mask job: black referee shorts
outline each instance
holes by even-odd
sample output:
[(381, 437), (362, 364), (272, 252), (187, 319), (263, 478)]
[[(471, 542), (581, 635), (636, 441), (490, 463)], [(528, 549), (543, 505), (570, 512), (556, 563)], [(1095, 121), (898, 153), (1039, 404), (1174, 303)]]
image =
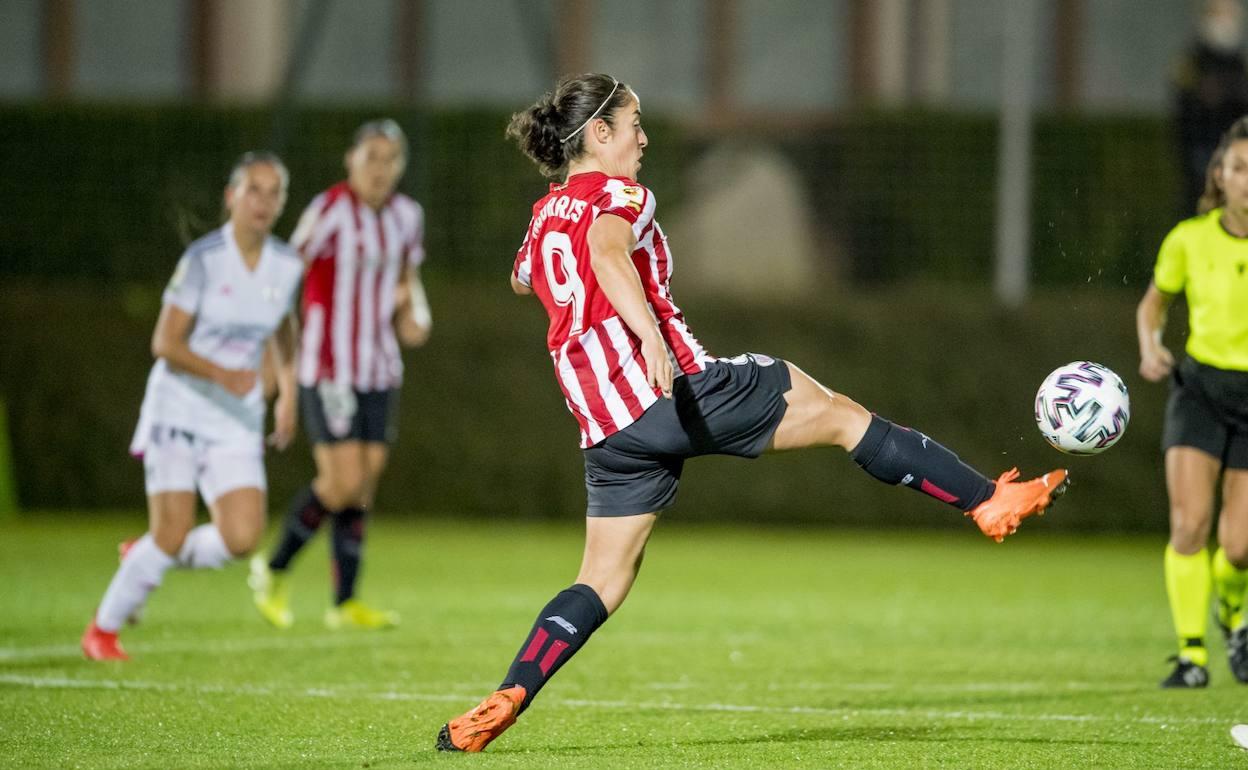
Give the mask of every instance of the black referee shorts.
[(1170, 396), (1167, 403), (1162, 443), (1163, 452), (1174, 446), (1195, 447), (1220, 460), (1225, 468), (1248, 469), (1248, 372), (1218, 369), (1186, 356), (1172, 372)]
[(686, 458), (715, 454), (754, 458), (765, 450), (787, 409), (783, 394), (791, 388), (789, 370), (783, 361), (759, 354), (745, 354), (736, 358), (714, 361), (701, 373), (679, 377), (674, 382), (672, 399), (659, 399), (635, 422), (584, 451), (589, 516), (626, 516), (662, 510), (673, 503)]

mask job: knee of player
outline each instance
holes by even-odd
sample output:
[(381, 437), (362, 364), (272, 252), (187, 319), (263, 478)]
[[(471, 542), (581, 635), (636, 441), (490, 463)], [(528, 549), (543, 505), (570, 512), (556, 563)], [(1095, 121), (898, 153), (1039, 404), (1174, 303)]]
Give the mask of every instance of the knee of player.
[(1221, 542), (1220, 545), (1224, 550), (1227, 560), (1233, 566), (1237, 569), (1242, 570), (1248, 569), (1248, 533), (1245, 533), (1238, 537), (1226, 539), (1230, 542)]
[(322, 503), (331, 511), (336, 512), (350, 507), (363, 505), (367, 490), (367, 483), (363, 474), (345, 474), (336, 477), (331, 483), (326, 484), (323, 491), (317, 491)]
[(238, 559), (248, 556), (258, 547), (262, 531), (247, 532), (222, 532), (222, 538), (228, 551), (233, 558)]
[(1210, 523), (1207, 515), (1187, 515), (1183, 511), (1172, 510), (1172, 520), (1170, 541), (1174, 548), (1181, 553), (1186, 554), (1194, 553), (1204, 546), (1210, 534)]
[(154, 542), (160, 550), (171, 556), (176, 556), (182, 547), (190, 528), (179, 523), (159, 523), (152, 526), (150, 531)]
[(851, 399), (840, 394), (830, 393), (821, 404), (819, 418), (823, 433), (828, 444), (851, 449), (861, 437), (870, 419), (870, 415), (866, 410)]

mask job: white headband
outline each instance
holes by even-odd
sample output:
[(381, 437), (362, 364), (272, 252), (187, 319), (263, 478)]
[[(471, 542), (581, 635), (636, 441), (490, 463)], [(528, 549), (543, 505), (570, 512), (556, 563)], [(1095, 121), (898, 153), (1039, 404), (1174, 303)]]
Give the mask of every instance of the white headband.
[(567, 136), (560, 140), (561, 145), (566, 143), (578, 134), (582, 130), (603, 110), (614, 94), (620, 83), (613, 77), (613, 86), (608, 95), (594, 112), (577, 128)]

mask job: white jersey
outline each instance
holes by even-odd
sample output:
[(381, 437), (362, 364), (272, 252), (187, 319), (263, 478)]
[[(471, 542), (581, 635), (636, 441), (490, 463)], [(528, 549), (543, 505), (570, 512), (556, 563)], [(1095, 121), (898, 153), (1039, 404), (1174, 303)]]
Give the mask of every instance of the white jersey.
[[(260, 370), (265, 344), (285, 316), (294, 309), (303, 268), (302, 260), (290, 246), (275, 237), (267, 238), (254, 270), (248, 269), (234, 239), (230, 223), (192, 243), (181, 258), (161, 300), (195, 316), (188, 343), (191, 351), (223, 368)], [(171, 368), (163, 358), (157, 360), (149, 377), (140, 417), (130, 451), (141, 456), (155, 429), (180, 430), (208, 441), (258, 441), (264, 427), (265, 405), (260, 378), (251, 392), (240, 398), (214, 382)]]

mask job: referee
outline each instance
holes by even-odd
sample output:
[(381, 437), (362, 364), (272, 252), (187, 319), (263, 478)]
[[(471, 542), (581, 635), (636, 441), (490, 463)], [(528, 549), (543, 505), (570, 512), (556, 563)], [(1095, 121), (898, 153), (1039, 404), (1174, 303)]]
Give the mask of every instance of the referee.
[[(1164, 559), (1166, 585), (1178, 646), (1173, 672), (1160, 683), (1164, 688), (1198, 688), (1208, 686), (1208, 655), (1205, 642), (1211, 583), (1218, 598), (1217, 618), (1225, 637), (1231, 671), (1239, 682), (1248, 683), (1248, 628), (1243, 611), (1248, 569), (1248, 116), (1237, 120), (1223, 135), (1209, 165), (1197, 216), (1179, 223), (1164, 240), (1156, 262), (1153, 279), (1137, 309), (1136, 322), (1141, 357), (1140, 374), (1151, 382), (1171, 378), (1162, 443), (1169, 503), (1170, 536)], [(1171, 301), (1184, 292), (1190, 316), (1186, 355), (1176, 366), (1174, 356), (1162, 343), (1162, 333)], [(1222, 485), (1216, 549), (1211, 559), (1207, 550), (1220, 478)]]

